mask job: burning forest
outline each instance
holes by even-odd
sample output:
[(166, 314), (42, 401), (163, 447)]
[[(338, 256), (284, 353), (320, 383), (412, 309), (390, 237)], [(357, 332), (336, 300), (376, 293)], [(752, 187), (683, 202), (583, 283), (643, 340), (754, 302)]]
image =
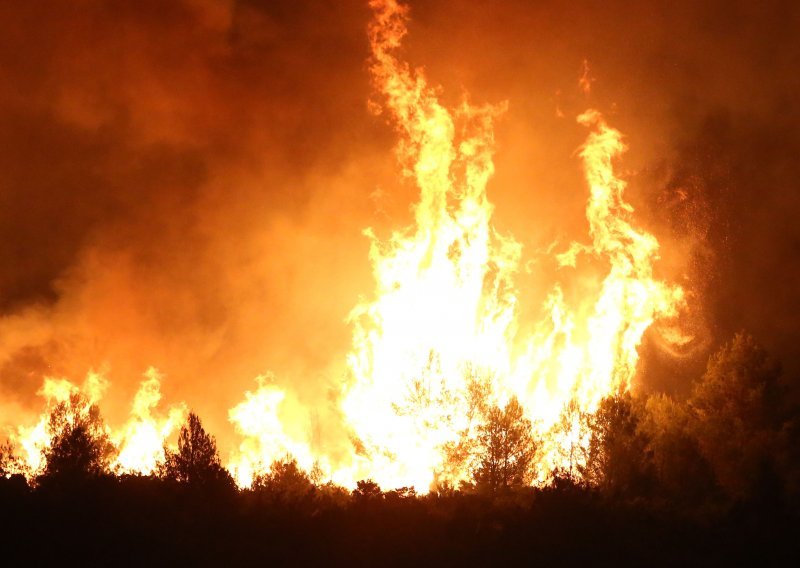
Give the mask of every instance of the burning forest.
[[(791, 96), (800, 46), (792, 31), (800, 13), (793, 5), (616, 3), (610, 7), (512, 2), (499, 6), (389, 0), (338, 3), (187, 0), (172, 3), (87, 1), (7, 5), (3, 10), (0, 171), (4, 171), (0, 290), (0, 411), (5, 441), (0, 449), (0, 484), (9, 544), (54, 534), (53, 563), (87, 530), (97, 536), (84, 559), (104, 563), (143, 539), (131, 560), (301, 564), (491, 564), (570, 557), (575, 564), (600, 558), (632, 562), (726, 562), (733, 558), (770, 559), (793, 553), (800, 492), (800, 406), (796, 245), (798, 105)], [(84, 510), (77, 527), (66, 520)]]

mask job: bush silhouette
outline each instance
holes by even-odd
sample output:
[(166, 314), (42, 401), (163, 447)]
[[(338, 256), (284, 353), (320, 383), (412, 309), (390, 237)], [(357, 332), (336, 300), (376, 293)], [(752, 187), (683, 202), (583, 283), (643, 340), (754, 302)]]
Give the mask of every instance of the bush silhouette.
[(379, 485), (371, 479), (367, 479), (365, 480), (361, 480), (357, 482), (356, 487), (352, 492), (353, 497), (358, 501), (364, 502), (380, 500), (383, 498), (383, 493)]
[(309, 475), (299, 468), (296, 460), (292, 458), (274, 461), (269, 470), (256, 476), (252, 484), (252, 490), (263, 497), (274, 503), (297, 505), (314, 497), (316, 488)]
[(96, 405), (89, 403), (85, 396), (79, 393), (73, 393), (68, 400), (58, 403), (49, 415), (48, 432), (51, 437), (50, 446), (44, 450), (45, 468), (37, 478), (37, 483), (43, 485), (84, 481), (108, 474), (111, 461), (116, 450), (109, 438)]

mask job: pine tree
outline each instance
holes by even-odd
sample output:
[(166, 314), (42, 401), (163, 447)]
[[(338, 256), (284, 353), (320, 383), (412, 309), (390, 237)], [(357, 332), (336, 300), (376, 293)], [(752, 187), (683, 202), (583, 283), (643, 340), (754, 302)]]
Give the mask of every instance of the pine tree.
[(533, 461), (536, 448), (532, 434), (532, 424), (524, 415), (524, 411), (518, 400), (514, 396), (503, 409), (495, 405), (488, 409), (485, 422), (478, 428), (478, 442), (480, 449), (477, 463), (473, 471), (473, 479), (478, 489), (494, 492), (529, 483), (533, 477)]
[(195, 413), (190, 412), (185, 423), (182, 427), (179, 435), (177, 451), (172, 451), (165, 447), (164, 461), (159, 470), (160, 475), (167, 479), (195, 486), (233, 486), (232, 476), (221, 465), (215, 439), (205, 431), (199, 418)]

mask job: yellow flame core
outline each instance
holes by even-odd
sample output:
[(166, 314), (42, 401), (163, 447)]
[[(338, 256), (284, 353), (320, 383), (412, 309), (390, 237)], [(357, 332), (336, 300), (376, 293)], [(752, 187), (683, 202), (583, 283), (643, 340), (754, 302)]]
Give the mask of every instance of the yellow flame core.
[(145, 374), (145, 378), (135, 396), (130, 420), (117, 432), (111, 436), (119, 449), (116, 465), (121, 473), (137, 473), (146, 475), (152, 473), (163, 456), (164, 445), (172, 433), (179, 429), (187, 413), (185, 405), (171, 406), (164, 417), (153, 416), (153, 412), (161, 399), (160, 384), (163, 377), (155, 368), (150, 368)]
[(476, 379), (490, 383), (489, 402), (502, 404), (515, 394), (547, 441), (539, 464), (545, 474), (557, 467), (567, 467), (563, 458), (565, 445), (586, 444), (579, 433), (554, 432), (565, 409), (571, 402), (579, 412), (592, 412), (602, 397), (630, 387), (638, 358), (637, 348), (644, 332), (656, 318), (675, 315), (683, 291), (653, 279), (652, 263), (657, 257), (658, 243), (653, 235), (634, 227), (628, 219), (633, 209), (623, 198), (625, 183), (614, 175), (612, 160), (625, 150), (620, 133), (607, 125), (598, 111), (588, 110), (578, 121), (592, 129), (580, 153), (590, 191), (587, 213), (592, 244), (575, 244), (557, 259), (565, 267), (576, 265), (580, 252), (607, 260), (608, 271), (591, 297), (570, 305), (557, 285), (546, 304), (549, 317), (520, 334), (513, 277), (520, 263), (521, 247), (513, 238), (500, 236), (491, 225), (492, 205), (487, 201), (486, 186), (493, 173), (493, 122), (504, 106), (472, 107), (466, 102), (453, 111), (444, 108), (422, 74), (395, 56), (406, 30), (407, 9), (393, 0), (371, 1), (376, 16), (369, 29), (373, 79), (401, 138), (397, 150), (400, 162), (419, 188), (414, 225), (382, 242), (369, 232), (376, 289), (375, 299), (358, 305), (351, 314), (354, 330), (353, 348), (348, 358), (353, 381), (346, 388), (341, 407), (359, 445), (355, 471), (388, 487), (410, 485), (425, 492), (436, 478), (458, 481), (469, 475), (464, 464), (453, 469), (444, 449), (474, 432), (475, 415), (469, 392)]
[(285, 392), (270, 382), (272, 377), (261, 376), (256, 379), (259, 388), (254, 392), (246, 392), (244, 401), (229, 411), (229, 417), (238, 432), (244, 439), (232, 458), (228, 467), (239, 487), (249, 487), (256, 475), (268, 469), (272, 462), (290, 456), (296, 460), (301, 468), (310, 471), (316, 462), (308, 444), (302, 441), (296, 441), (284, 431), (284, 424), (279, 413), (280, 407), (286, 396)]

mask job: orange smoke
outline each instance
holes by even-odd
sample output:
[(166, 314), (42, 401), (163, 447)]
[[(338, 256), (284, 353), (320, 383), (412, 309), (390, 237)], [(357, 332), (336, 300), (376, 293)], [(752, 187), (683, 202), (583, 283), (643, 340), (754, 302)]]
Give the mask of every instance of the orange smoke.
[[(589, 109), (577, 118), (590, 131), (579, 152), (589, 193), (586, 209), (588, 239), (552, 256), (560, 269), (543, 298), (522, 298), (515, 284), (527, 260), (520, 240), (495, 228), (486, 188), (494, 173), (495, 123), (506, 111), (506, 104), (474, 105), (466, 99), (451, 109), (441, 102), (440, 90), (430, 84), (423, 70), (413, 68), (400, 57), (409, 9), (395, 0), (371, 0), (373, 18), (368, 30), (371, 53), (369, 70), (380, 101), (372, 109), (392, 123), (399, 139), (395, 149), (405, 182), (419, 190), (411, 224), (383, 237), (366, 228), (375, 289), (348, 314), (353, 340), (346, 355), (346, 376), (336, 378), (330, 398), (333, 409), (323, 426), (336, 434), (316, 432), (315, 411), (266, 374), (227, 413), (240, 441), (225, 461), (240, 486), (246, 486), (274, 461), (292, 455), (302, 468), (349, 487), (367, 477), (386, 487), (412, 486), (423, 493), (439, 482), (457, 483), (471, 477), (470, 456), (455, 458), (450, 448), (473, 446), (484, 417), (476, 409), (476, 396), (485, 404), (503, 406), (515, 396), (542, 442), (537, 459), (538, 483), (558, 469), (574, 467), (588, 441), (579, 416), (593, 412), (603, 397), (631, 389), (639, 358), (638, 349), (645, 331), (657, 322), (669, 327), (671, 341), (688, 342), (674, 324), (685, 299), (683, 289), (653, 276), (660, 246), (656, 237), (637, 225), (624, 194), (626, 183), (614, 172), (614, 162), (626, 149), (621, 133), (608, 125), (599, 111)], [(153, 368), (146, 373), (127, 422), (109, 433), (119, 449), (114, 467), (120, 472), (152, 473), (186, 413), (184, 403), (159, 410), (161, 376)], [(104, 379), (92, 374), (82, 387), (48, 379), (41, 393), (48, 403), (37, 425), (17, 428), (11, 437), (24, 452), (26, 476), (40, 472), (42, 450), (47, 447), (46, 416), (53, 405), (79, 389), (91, 403), (100, 401)], [(592, 81), (586, 65), (579, 84), (588, 97)], [(537, 306), (539, 317), (521, 317), (523, 304)], [(335, 448), (322, 440), (336, 438)]]

